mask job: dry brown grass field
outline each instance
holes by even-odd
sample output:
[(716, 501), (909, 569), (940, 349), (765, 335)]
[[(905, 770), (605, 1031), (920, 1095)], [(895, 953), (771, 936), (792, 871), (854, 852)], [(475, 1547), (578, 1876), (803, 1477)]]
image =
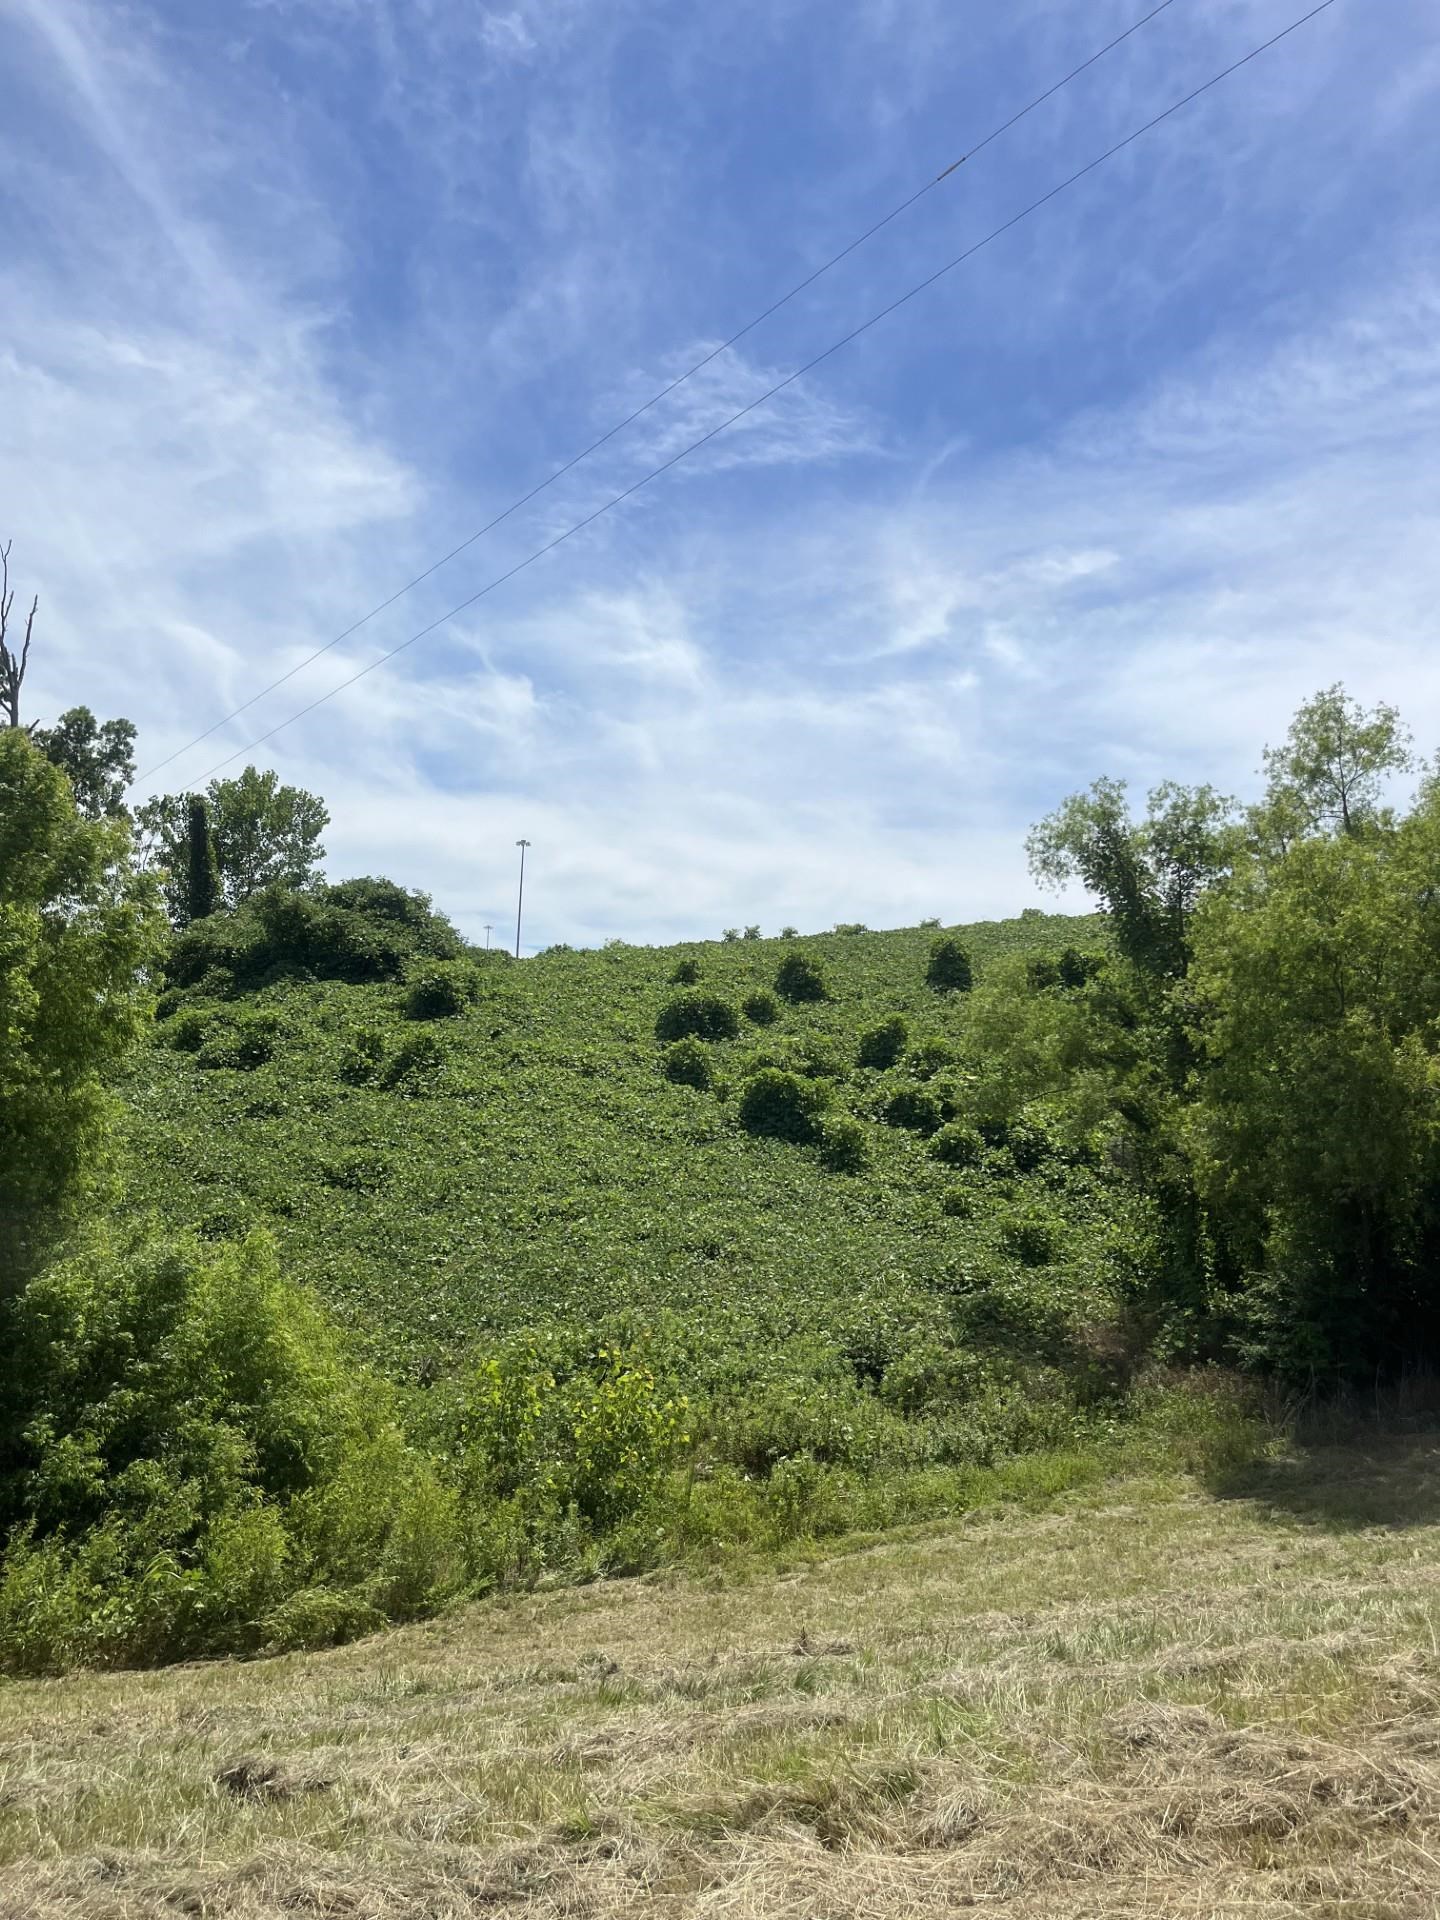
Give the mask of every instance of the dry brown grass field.
[(1221, 1494), (1178, 1479), (1127, 1479), (1029, 1511), (1000, 1510), (780, 1569), (623, 1582), (496, 1602), (327, 1654), (0, 1686), (0, 1913), (13, 1920), (172, 1920), (175, 1915), (441, 1920), (484, 1914), (768, 1916), (812, 1920), (971, 1912), (1026, 1919), (1422, 1920), (1440, 1907), (1440, 1445), (1412, 1435), (1279, 1458)]

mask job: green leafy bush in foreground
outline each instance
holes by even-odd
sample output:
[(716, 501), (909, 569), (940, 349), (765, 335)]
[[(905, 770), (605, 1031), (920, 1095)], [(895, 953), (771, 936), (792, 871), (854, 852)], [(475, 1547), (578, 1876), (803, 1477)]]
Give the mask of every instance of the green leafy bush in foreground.
[(273, 1248), (263, 1237), (215, 1250), (187, 1241), (103, 1238), (42, 1274), (12, 1306), (9, 1329), (14, 1365), (4, 1402), (6, 1468), (0, 1498), (8, 1545), (0, 1565), (0, 1665), (24, 1672), (83, 1662), (151, 1660), (284, 1644), (317, 1589), (328, 1593), (324, 1616), (337, 1629), (428, 1610), (461, 1585), (464, 1568), (444, 1517), (447, 1499), (432, 1466), (400, 1433), (388, 1390), (345, 1357), (323, 1315), (279, 1276)]

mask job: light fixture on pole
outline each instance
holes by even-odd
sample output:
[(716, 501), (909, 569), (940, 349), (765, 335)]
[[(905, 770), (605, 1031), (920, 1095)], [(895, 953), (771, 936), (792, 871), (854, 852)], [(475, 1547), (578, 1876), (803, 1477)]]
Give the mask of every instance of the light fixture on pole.
[(488, 952), (491, 946), (492, 923), (485, 923), (484, 930), (486, 935), (485, 950)]
[(525, 851), (531, 844), (528, 839), (520, 838), (516, 843), (520, 850), (519, 890), (517, 900), (517, 909), (515, 955), (516, 960), (520, 959), (521, 947), (521, 923), (523, 908), (524, 874), (525, 870)]

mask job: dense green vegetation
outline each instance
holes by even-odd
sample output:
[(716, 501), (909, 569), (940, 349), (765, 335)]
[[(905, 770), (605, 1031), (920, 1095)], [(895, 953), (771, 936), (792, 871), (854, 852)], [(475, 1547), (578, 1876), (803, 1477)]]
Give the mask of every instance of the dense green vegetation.
[[(287, 1272), (312, 1286), (387, 1370), (402, 1377), (443, 1371), (464, 1341), (552, 1317), (590, 1329), (619, 1314), (702, 1316), (695, 1366), (730, 1367), (733, 1352), (820, 1334), (875, 1378), (916, 1328), (949, 1328), (961, 1296), (1002, 1260), (999, 1238), (1013, 1215), (1074, 1206), (1060, 1297), (1093, 1297), (1101, 1267), (1136, 1231), (1130, 1197), (1067, 1148), (1024, 1172), (999, 1131), (975, 1174), (989, 1201), (963, 1229), (941, 1207), (957, 1173), (932, 1152), (903, 1099), (918, 1097), (946, 1115), (964, 1096), (968, 1004), (925, 985), (931, 935), (907, 931), (687, 948), (702, 984), (674, 991), (675, 952), (618, 946), (473, 967), (474, 999), (435, 1025), (432, 1068), (395, 1091), (390, 1067), (413, 1038), (412, 987), (289, 981), (224, 1001), (188, 994), (159, 1029), (129, 1088), (132, 1199), (174, 1227), (225, 1240), (262, 1225), (277, 1237)], [(1103, 948), (1102, 923), (1036, 918), (965, 930), (980, 969), (1079, 938)], [(759, 1028), (737, 1010), (797, 956), (823, 964), (831, 998), (793, 1005)], [(822, 1115), (858, 1119), (865, 1165), (839, 1180), (810, 1141)], [(873, 1028), (902, 1016), (916, 1036), (886, 1067), (858, 1064)], [(263, 1021), (269, 1056), (246, 1068), (212, 1064)], [(691, 1059), (709, 1073), (705, 1091), (673, 1077)]]
[[(1236, 1433), (1214, 1365), (1310, 1384), (1392, 1372), (1440, 1347), (1433, 1278), (1440, 1233), (1440, 782), (1426, 775), (1407, 811), (1386, 804), (1409, 753), (1393, 713), (1361, 714), (1336, 688), (1310, 704), (1268, 762), (1267, 794), (1244, 813), (1209, 789), (1158, 788), (1138, 819), (1113, 781), (1067, 800), (1031, 837), (1037, 875), (1085, 881), (1102, 914), (764, 939), (757, 928), (679, 949), (554, 950), (522, 965), (468, 948), (423, 897), (379, 878), (324, 885), (308, 869), (324, 807), (263, 779), (161, 810), (176, 831), (165, 940), (124, 820), (76, 813), (61, 769), (14, 732), (0, 742), (0, 983), (9, 1372), (0, 1409), (0, 1665), (34, 1668), (314, 1642), (547, 1572), (577, 1575), (951, 1510), (997, 1462), (1044, 1453), (1062, 1476), (1146, 1434)], [(124, 1064), (122, 1120), (104, 1084)], [(230, 808), (223, 859), (211, 809)]]

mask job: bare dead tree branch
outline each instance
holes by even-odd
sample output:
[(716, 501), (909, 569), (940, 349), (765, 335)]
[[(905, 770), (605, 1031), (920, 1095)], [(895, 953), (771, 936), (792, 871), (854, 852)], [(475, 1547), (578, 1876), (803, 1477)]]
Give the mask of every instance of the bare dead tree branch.
[(0, 549), (0, 707), (9, 726), (20, 727), (20, 699), (33, 637), (33, 626), (38, 608), (38, 594), (34, 598), (26, 621), (23, 641), (17, 651), (10, 646), (7, 638), (9, 621), (14, 601), (14, 591), (9, 582), (8, 563), (12, 543), (7, 541)]

